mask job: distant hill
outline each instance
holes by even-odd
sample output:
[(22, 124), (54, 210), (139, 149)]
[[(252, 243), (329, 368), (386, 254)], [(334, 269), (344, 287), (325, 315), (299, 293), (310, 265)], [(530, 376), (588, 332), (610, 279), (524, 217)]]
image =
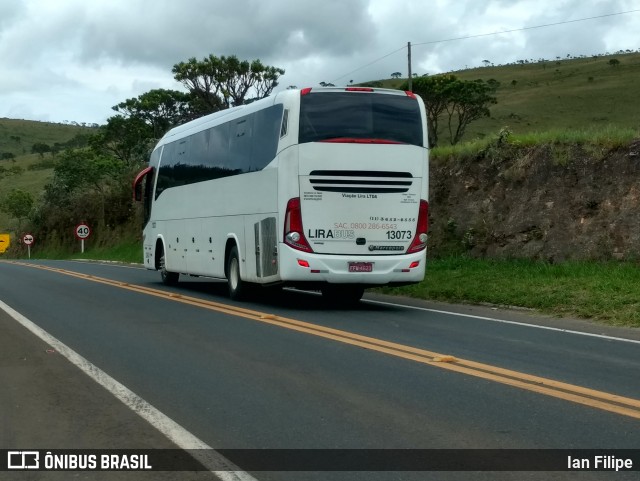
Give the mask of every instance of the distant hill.
[[(573, 129), (579, 130), (609, 127), (640, 128), (640, 53), (622, 53), (614, 55), (534, 61), (523, 61), (510, 65), (490, 66), (452, 72), (461, 79), (468, 80), (481, 79), (485, 80), (494, 79), (499, 81), (501, 85), (497, 92), (498, 103), (490, 107), (491, 117), (470, 123), (465, 140), (481, 137), (495, 133), (507, 125), (515, 134)], [(395, 89), (407, 79), (387, 79), (378, 81), (381, 86)]]
[[(93, 128), (76, 125), (0, 118), (0, 198), (12, 189), (19, 188), (28, 191), (35, 196), (39, 195), (50, 178), (52, 173), (51, 161), (52, 153), (38, 154), (32, 154), (33, 144), (46, 144), (53, 149), (57, 146), (60, 150), (70, 145), (82, 145), (86, 140), (86, 136), (94, 132)], [(14, 223), (6, 214), (0, 212), (0, 233), (7, 232), (13, 227)], [(42, 161), (49, 161), (49, 167)]]
[(3, 153), (11, 153), (17, 156), (30, 154), (33, 144), (38, 143), (48, 144), (52, 147), (56, 144), (64, 144), (68, 142), (78, 135), (87, 134), (94, 130), (89, 127), (84, 127), (79, 125), (67, 124), (0, 118), (0, 159)]

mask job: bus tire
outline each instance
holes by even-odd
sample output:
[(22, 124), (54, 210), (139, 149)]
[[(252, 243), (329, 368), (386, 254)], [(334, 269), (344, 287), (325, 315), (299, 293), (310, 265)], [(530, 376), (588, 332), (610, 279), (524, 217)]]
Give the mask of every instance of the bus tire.
[(248, 283), (242, 280), (240, 272), (240, 260), (237, 246), (233, 246), (230, 251), (227, 261), (227, 279), (229, 295), (232, 300), (241, 300), (246, 299), (250, 287)]
[(364, 293), (364, 287), (353, 285), (329, 284), (321, 288), (323, 299), (327, 301), (330, 304), (336, 306), (347, 306), (356, 305), (362, 297)]
[(174, 286), (178, 284), (179, 278), (179, 273), (167, 271), (165, 263), (165, 259), (164, 248), (162, 254), (159, 261), (159, 269), (161, 277), (163, 284), (170, 286)]

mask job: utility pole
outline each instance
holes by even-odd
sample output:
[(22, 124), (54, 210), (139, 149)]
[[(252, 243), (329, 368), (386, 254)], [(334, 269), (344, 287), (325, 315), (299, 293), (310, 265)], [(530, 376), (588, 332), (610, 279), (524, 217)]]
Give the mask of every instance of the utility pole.
[(411, 51), (411, 42), (407, 42), (408, 52), (408, 90), (412, 92), (412, 72)]

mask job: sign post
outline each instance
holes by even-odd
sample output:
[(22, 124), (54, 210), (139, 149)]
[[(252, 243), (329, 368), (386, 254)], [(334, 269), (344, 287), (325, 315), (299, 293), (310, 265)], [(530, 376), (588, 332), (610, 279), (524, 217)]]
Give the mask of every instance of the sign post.
[(32, 258), (31, 257), (30, 253), (31, 247), (35, 240), (32, 234), (28, 233), (26, 233), (25, 235), (24, 233), (22, 240), (25, 245), (27, 245), (28, 249), (28, 259)]
[(91, 229), (86, 223), (82, 222), (75, 227), (75, 235), (81, 242), (81, 253), (84, 253), (84, 240), (89, 237), (91, 233)]

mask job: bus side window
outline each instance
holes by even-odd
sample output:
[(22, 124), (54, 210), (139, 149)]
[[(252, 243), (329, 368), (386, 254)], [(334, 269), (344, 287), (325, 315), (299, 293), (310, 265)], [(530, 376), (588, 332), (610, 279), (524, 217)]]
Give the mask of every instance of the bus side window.
[(280, 137), (281, 138), (287, 135), (288, 131), (288, 120), (289, 110), (285, 108), (283, 115), (281, 128)]
[(283, 106), (278, 104), (252, 114), (255, 118), (255, 128), (253, 134), (253, 145), (251, 163), (251, 171), (261, 170), (276, 157), (279, 138), (279, 132), (282, 132), (282, 126), (287, 124), (283, 119)]
[(229, 141), (229, 155), (227, 168), (234, 174), (238, 174), (250, 171), (252, 141), (253, 133), (253, 126), (255, 114), (250, 114), (239, 119), (232, 124)]

